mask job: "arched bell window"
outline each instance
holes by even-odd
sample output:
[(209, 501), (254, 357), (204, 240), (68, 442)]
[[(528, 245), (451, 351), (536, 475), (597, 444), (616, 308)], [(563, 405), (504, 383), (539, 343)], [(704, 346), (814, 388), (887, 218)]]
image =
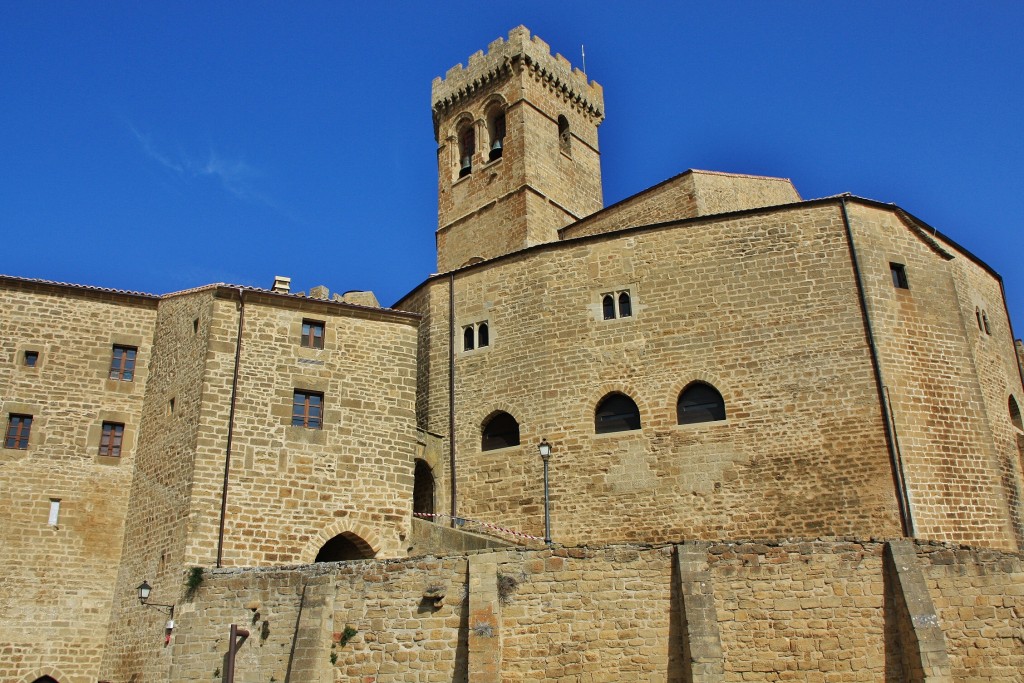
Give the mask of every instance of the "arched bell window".
[(602, 434), (622, 431), (639, 430), (641, 426), (640, 412), (635, 402), (629, 396), (616, 392), (608, 395), (599, 403), (595, 411), (595, 433)]
[(724, 400), (719, 392), (711, 385), (701, 382), (695, 382), (682, 391), (677, 402), (677, 424), (688, 424), (726, 420)]
[(496, 106), (491, 109), (488, 116), (489, 152), (488, 159), (492, 161), (502, 157), (506, 132), (506, 123), (505, 110), (498, 106)]
[(474, 128), (471, 122), (467, 122), (460, 128), (458, 136), (459, 158), (459, 178), (464, 177), (472, 172), (472, 162), (476, 145)]
[(567, 118), (563, 115), (559, 115), (558, 120), (558, 132), (560, 148), (561, 152), (567, 155), (571, 155), (571, 135), (570, 126)]
[(491, 415), (485, 422), (481, 431), (481, 450), (485, 451), (516, 446), (520, 445), (520, 434), (519, 425), (515, 418), (506, 412), (498, 411)]

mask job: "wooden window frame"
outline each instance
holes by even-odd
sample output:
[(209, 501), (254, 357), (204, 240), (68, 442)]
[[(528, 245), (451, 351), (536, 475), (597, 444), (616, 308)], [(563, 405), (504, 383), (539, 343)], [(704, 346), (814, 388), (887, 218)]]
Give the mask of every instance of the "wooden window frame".
[[(301, 347), (321, 350), (324, 348), (325, 322), (311, 319), (302, 319)], [(319, 329), (319, 337), (315, 334)]]
[(125, 426), (123, 423), (108, 421), (103, 421), (101, 428), (101, 434), (99, 446), (99, 455), (106, 457), (121, 457)]
[[(322, 429), (324, 410), (324, 393), (300, 389), (295, 389), (293, 393), (293, 405), (291, 423), (292, 427), (302, 427), (310, 429)], [(313, 398), (318, 399), (318, 406), (314, 406)], [(314, 414), (314, 407), (318, 408), (319, 414)]]
[(137, 347), (127, 345), (115, 344), (112, 349), (111, 362), (108, 377), (111, 380), (130, 382), (134, 380), (138, 349)]
[(28, 449), (33, 419), (33, 415), (12, 413), (9, 415), (7, 427), (5, 432), (4, 449), (24, 450)]

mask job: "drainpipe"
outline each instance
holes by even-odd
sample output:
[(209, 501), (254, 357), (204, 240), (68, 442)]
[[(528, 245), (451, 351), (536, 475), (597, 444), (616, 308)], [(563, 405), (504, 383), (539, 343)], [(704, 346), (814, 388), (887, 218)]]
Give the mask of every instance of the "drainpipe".
[(222, 567), (223, 548), (228, 490), (232, 448), (233, 430), (236, 406), (237, 391), (244, 324), (244, 289), (238, 288), (239, 300), (238, 308), (239, 314), (236, 345), (230, 402), (228, 427), (221, 503), (218, 538), (216, 567)]
[(454, 348), (455, 342), (455, 296), (454, 292), (455, 276), (454, 271), (449, 274), (449, 350), (449, 453), (450, 481), (450, 523), (452, 527), (456, 527), (457, 505), (455, 426), (455, 352)]
[(848, 216), (846, 198), (842, 197), (839, 202), (856, 283), (860, 307), (870, 354), (887, 445), (897, 497), (903, 536), (914, 537), (915, 533), (908, 495), (906, 489), (902, 459), (895, 431), (895, 419), (888, 399), (888, 388), (884, 385), (879, 358), (868, 309), (865, 291), (852, 231)]

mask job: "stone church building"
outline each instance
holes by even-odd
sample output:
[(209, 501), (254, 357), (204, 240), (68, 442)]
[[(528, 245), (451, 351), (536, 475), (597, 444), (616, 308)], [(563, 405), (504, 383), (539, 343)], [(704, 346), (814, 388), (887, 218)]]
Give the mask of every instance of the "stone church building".
[[(604, 116), (603, 89), (521, 26), (433, 81), (432, 106), (438, 165), (437, 272), (388, 309), (367, 292), (291, 291), (287, 277), (267, 289), (220, 284), (156, 295), (0, 275), (0, 411), (5, 431), (0, 457), (0, 680), (17, 682), (268, 681), (1024, 681), (1024, 443), (1022, 366), (998, 274), (963, 247), (897, 205), (847, 195), (804, 200), (789, 179), (689, 170), (611, 206), (603, 205), (598, 130)], [(548, 500), (538, 444), (550, 445)]]

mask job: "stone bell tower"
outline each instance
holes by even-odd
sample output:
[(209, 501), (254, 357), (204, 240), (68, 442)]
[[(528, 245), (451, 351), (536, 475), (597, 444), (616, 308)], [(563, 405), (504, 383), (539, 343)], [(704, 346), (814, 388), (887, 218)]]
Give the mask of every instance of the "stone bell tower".
[(438, 143), (438, 183), (439, 197), (437, 253), (439, 273), (481, 260), (485, 260), (537, 244), (556, 240), (558, 229), (603, 207), (597, 130), (604, 117), (603, 89), (559, 54), (552, 56), (548, 45), (521, 26), (510, 31), (508, 40), (498, 39), (469, 58), (468, 69), (459, 64), (432, 83), (432, 105), (435, 136)]

